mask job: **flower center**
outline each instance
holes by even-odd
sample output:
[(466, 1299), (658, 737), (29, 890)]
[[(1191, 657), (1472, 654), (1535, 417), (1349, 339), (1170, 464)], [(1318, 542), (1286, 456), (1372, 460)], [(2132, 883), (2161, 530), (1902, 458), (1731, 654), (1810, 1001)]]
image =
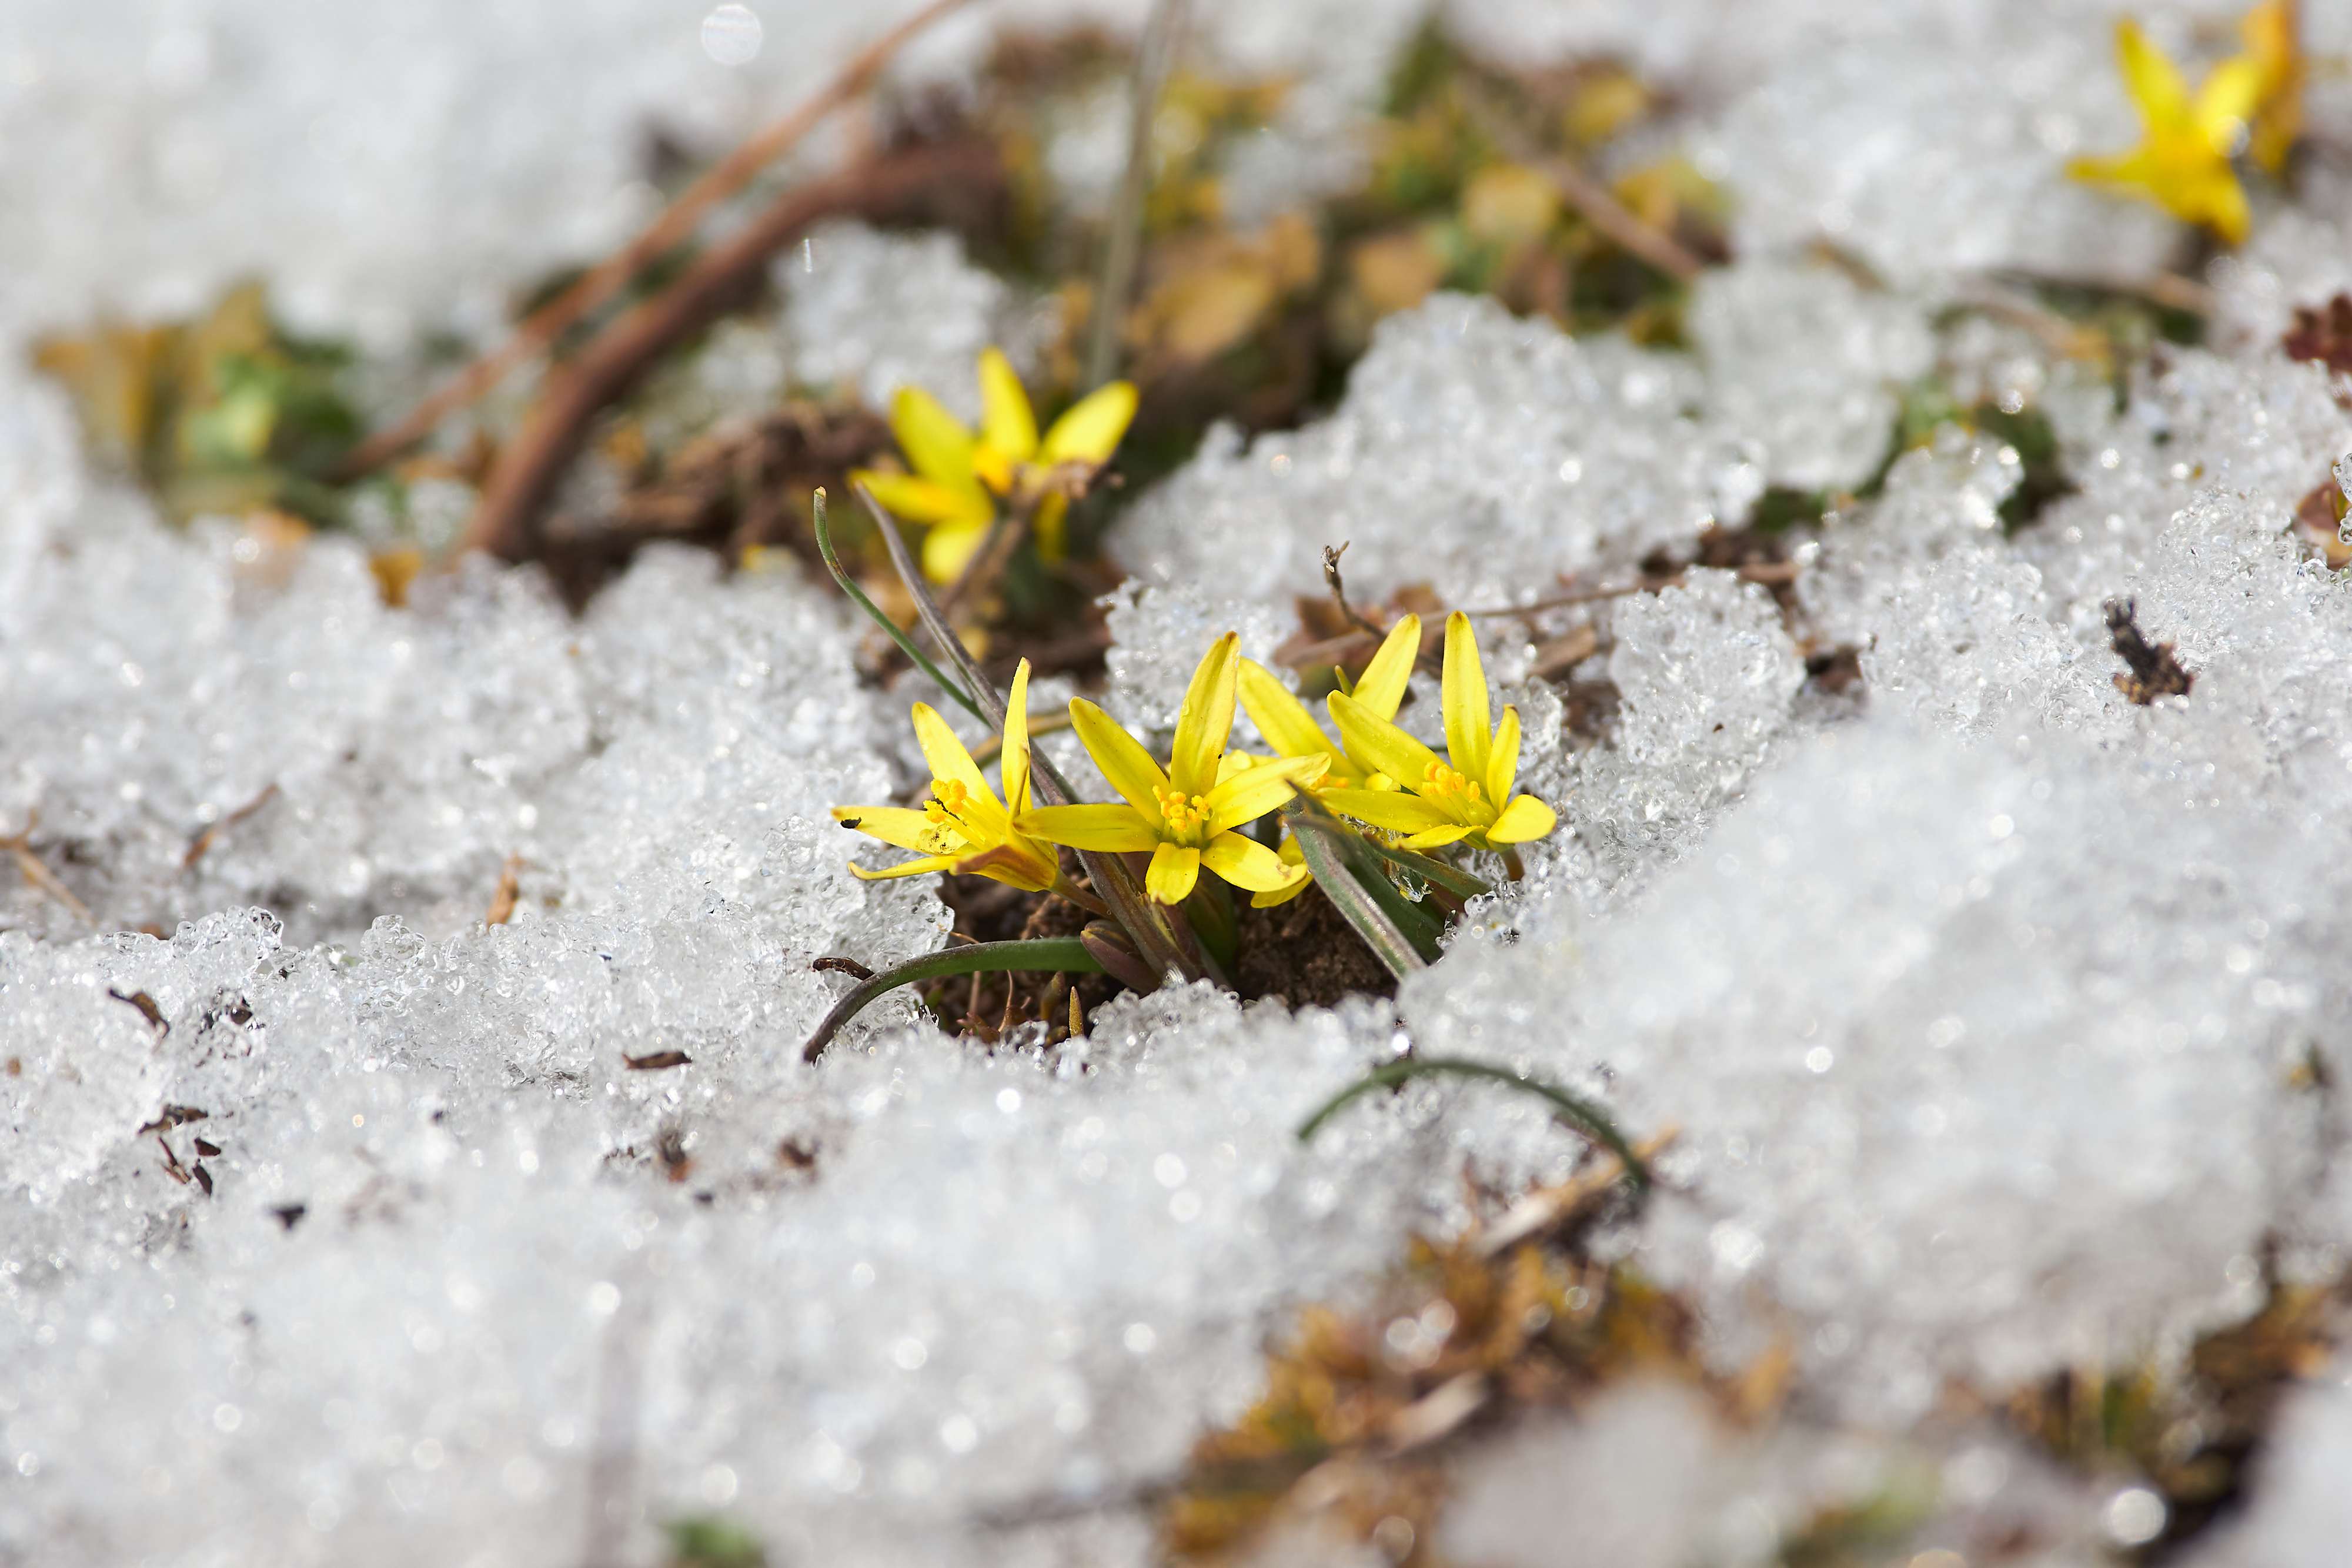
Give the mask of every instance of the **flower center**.
[(1154, 791), (1163, 818), (1171, 835), (1181, 842), (1199, 838), (1208, 822), (1209, 811), (1203, 796), (1189, 795), (1171, 786)]
[(1485, 805), (1481, 785), (1444, 764), (1433, 761), (1425, 767), (1423, 783), (1418, 793), (1442, 803), (1465, 810)]
[(923, 807), (925, 816), (931, 828), (948, 836), (959, 844), (970, 841), (963, 815), (970, 802), (970, 790), (961, 780), (931, 780), (931, 798), (926, 800)]

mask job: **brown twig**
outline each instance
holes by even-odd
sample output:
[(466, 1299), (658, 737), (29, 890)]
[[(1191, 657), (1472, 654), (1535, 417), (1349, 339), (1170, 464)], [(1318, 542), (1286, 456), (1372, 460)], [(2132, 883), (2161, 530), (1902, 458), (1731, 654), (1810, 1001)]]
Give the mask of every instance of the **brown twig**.
[(2081, 289), (2135, 297), (2164, 308), (2209, 318), (2216, 309), (2216, 297), (2210, 288), (2197, 280), (2170, 272), (2159, 271), (2136, 277), (2097, 274), (2068, 275), (2015, 267), (1995, 268), (1992, 275), (2036, 287)]
[(504, 342), (478, 358), (425, 398), (397, 423), (368, 437), (342, 461), (337, 477), (347, 481), (363, 476), (424, 438), (450, 413), (477, 400), (516, 367), (551, 343), (560, 334), (615, 296), (657, 258), (682, 244), (711, 208), (740, 191), (757, 173), (784, 153), (840, 107), (867, 89), (888, 60), (914, 36), (968, 0), (938, 0), (861, 51), (817, 93), (759, 131), (699, 176), (633, 240), (528, 316)]
[(669, 287), (612, 322), (547, 382), (522, 426), (500, 451), (460, 549), (481, 549), (515, 560), (527, 553), (530, 526), (582, 444), (595, 414), (635, 382), (661, 354), (717, 319), (772, 256), (821, 218), (840, 215), (883, 218), (940, 189), (966, 191), (998, 181), (1002, 174), (992, 150), (980, 144), (917, 149), (877, 156), (787, 193), (722, 245), (706, 253)]
[(1607, 186), (1568, 158), (1542, 153), (1491, 108), (1472, 99), (1465, 101), (1471, 116), (1508, 158), (1529, 166), (1550, 181), (1562, 198), (1599, 232), (1624, 250), (1685, 285), (1694, 281), (1704, 269), (1705, 262), (1671, 235), (1649, 224), (1618, 200)]
[[(1682, 584), (1685, 575), (1680, 570), (1670, 575), (1612, 587), (1576, 591), (1533, 601), (1524, 604), (1465, 610), (1462, 613), (1474, 618), (1516, 616), (1655, 591)], [(1748, 562), (1732, 570), (1741, 580), (1769, 586), (1791, 583), (1802, 573), (1799, 563), (1791, 561)]]
[(276, 798), (279, 792), (279, 785), (274, 780), (252, 799), (217, 821), (205, 826), (194, 836), (183, 858), (181, 869), (184, 873), (193, 868), (213, 847), (220, 834), (233, 829), (247, 820)]
[(14, 859), (22, 876), (27, 883), (64, 905), (85, 925), (97, 925), (92, 912), (51, 872), (29, 842), (38, 822), (37, 810), (29, 812), (24, 831), (14, 836), (0, 836), (0, 848), (7, 851)]

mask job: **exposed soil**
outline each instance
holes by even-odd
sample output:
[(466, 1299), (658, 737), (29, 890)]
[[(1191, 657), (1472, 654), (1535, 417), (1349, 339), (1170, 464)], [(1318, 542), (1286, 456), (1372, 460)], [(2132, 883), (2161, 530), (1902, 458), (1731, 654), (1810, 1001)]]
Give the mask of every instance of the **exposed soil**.
[(1294, 1007), (1331, 1006), (1351, 995), (1394, 996), (1396, 981), (1318, 890), (1312, 889), (1287, 904), (1263, 910), (1244, 906), (1238, 911), (1240, 936), (1235, 987), (1246, 1000), (1274, 995)]

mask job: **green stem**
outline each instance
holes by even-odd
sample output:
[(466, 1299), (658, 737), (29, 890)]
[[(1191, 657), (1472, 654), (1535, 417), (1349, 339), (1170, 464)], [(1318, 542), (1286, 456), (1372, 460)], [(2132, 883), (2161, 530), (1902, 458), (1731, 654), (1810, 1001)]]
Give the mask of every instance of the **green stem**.
[(976, 718), (989, 723), (989, 717), (965, 691), (951, 682), (920, 652), (909, 636), (881, 611), (842, 567), (830, 536), (825, 491), (820, 486), (814, 493), (814, 528), (822, 559), (837, 584), (876, 623), (925, 675)]
[[(1143, 963), (1158, 979), (1172, 969), (1189, 980), (1203, 977), (1203, 967), (1184, 950), (1122, 861), (1108, 853), (1080, 851), (1077, 857), (1118, 924), (1128, 931)], [(894, 521), (862, 485), (856, 491), (872, 517), (922, 622), (943, 653), (971, 681), (973, 694), (988, 711), (978, 715), (1002, 731), (1005, 713), (1003, 700), (949, 626)], [(1041, 749), (1033, 751), (1033, 777), (1048, 804), (1071, 804), (1076, 795)]]
[(816, 1061), (837, 1031), (859, 1012), (890, 989), (925, 979), (987, 971), (1062, 971), (1082, 973), (1102, 973), (1103, 967), (1079, 937), (1057, 937), (959, 946), (919, 957), (862, 981), (832, 1009), (804, 1046), (803, 1061)]
[(1445, 1074), (1482, 1079), (1505, 1084), (1545, 1100), (1579, 1130), (1616, 1155), (1637, 1189), (1646, 1190), (1652, 1183), (1645, 1165), (1601, 1108), (1541, 1080), (1520, 1075), (1502, 1067), (1469, 1059), (1418, 1056), (1377, 1069), (1328, 1101), (1301, 1124), (1297, 1133), (1301, 1141), (1308, 1140), (1327, 1121), (1353, 1100), (1383, 1088), (1393, 1087), (1419, 1075)]

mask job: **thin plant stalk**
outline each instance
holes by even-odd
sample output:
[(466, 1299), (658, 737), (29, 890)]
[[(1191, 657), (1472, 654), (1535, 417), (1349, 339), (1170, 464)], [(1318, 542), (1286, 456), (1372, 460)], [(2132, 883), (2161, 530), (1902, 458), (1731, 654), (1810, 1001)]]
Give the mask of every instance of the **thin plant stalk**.
[(813, 524), (821, 556), (836, 584), (877, 623), (908, 658), (946, 695), (983, 723), (994, 723), (1001, 733), (1003, 716), (1001, 702), (993, 718), (959, 685), (950, 680), (919, 649), (903, 630), (876, 604), (842, 566), (831, 539), (825, 490), (818, 486), (813, 496)]
[(891, 989), (919, 981), (956, 975), (1016, 971), (1103, 973), (1104, 967), (1081, 937), (1056, 937), (959, 946), (921, 956), (861, 981), (831, 1010), (803, 1048), (803, 1061), (815, 1062), (839, 1030), (865, 1008)]
[(1097, 388), (1111, 381), (1116, 369), (1120, 330), (1140, 258), (1144, 210), (1152, 174), (1153, 132), (1159, 104), (1186, 24), (1187, 0), (1157, 0), (1139, 44), (1131, 80), (1128, 158), (1110, 220), (1102, 274), (1099, 282), (1086, 370), (1086, 388)]
[(1450, 1075), (1480, 1079), (1503, 1084), (1546, 1100), (1567, 1121), (1617, 1156), (1636, 1189), (1647, 1190), (1652, 1184), (1647, 1166), (1601, 1108), (1542, 1080), (1519, 1074), (1501, 1066), (1470, 1059), (1445, 1057), (1413, 1057), (1376, 1069), (1322, 1105), (1299, 1126), (1297, 1136), (1306, 1142), (1349, 1103), (1381, 1089), (1391, 1088), (1422, 1075)]

